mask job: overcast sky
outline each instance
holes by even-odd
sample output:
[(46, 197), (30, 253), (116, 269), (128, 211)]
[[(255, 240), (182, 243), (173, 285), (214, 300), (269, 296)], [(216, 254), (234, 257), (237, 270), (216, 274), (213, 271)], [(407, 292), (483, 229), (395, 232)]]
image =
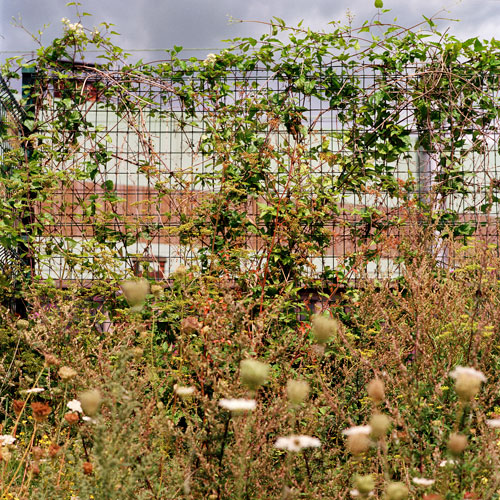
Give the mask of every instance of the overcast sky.
[[(267, 21), (274, 16), (282, 18), (292, 25), (303, 19), (305, 26), (320, 30), (329, 30), (328, 22), (335, 20), (345, 20), (348, 8), (354, 17), (353, 25), (360, 25), (363, 21), (371, 19), (377, 12), (373, 5), (373, 0), (81, 0), (83, 10), (93, 15), (85, 18), (85, 26), (91, 28), (103, 21), (114, 23), (118, 32), (122, 35), (117, 44), (127, 49), (147, 49), (170, 48), (175, 44), (188, 48), (212, 49), (225, 47), (221, 39), (262, 33), (265, 27), (255, 23), (230, 23), (230, 19), (257, 21)], [(399, 24), (410, 26), (419, 22), (423, 15), (431, 16), (444, 9), (440, 16), (461, 20), (455, 23), (443, 22), (451, 27), (451, 32), (461, 39), (476, 36), (483, 38), (500, 37), (500, 0), (389, 0), (384, 0), (384, 7), (391, 9), (390, 14), (385, 14), (386, 21), (392, 21), (396, 16)], [(12, 17), (20, 18), (26, 29), (34, 33), (48, 24), (43, 37), (44, 44), (62, 32), (61, 17), (67, 17), (72, 21), (76, 21), (74, 7), (66, 7), (67, 0), (0, 0), (0, 55), (2, 60), (11, 55), (8, 51), (30, 51), (36, 46), (28, 34), (12, 25)], [(161, 55), (153, 53), (140, 55), (146, 60), (160, 59)]]

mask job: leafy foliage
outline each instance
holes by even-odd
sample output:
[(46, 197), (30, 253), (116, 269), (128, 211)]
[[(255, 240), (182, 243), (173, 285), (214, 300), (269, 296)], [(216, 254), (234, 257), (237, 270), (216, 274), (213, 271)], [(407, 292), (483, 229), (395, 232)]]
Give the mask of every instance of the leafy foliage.
[[(114, 42), (111, 24), (90, 31), (65, 19), (63, 35), (36, 53), (34, 84), (22, 94), (27, 116), (23, 124), (6, 122), (0, 129), (6, 142), (1, 165), (0, 244), (19, 253), (30, 269), (4, 268), (0, 283), (3, 300), (24, 299), (27, 319), (19, 321), (9, 305), (2, 306), (0, 342), (4, 349), (3, 431), (18, 439), (16, 445), (2, 443), (2, 495), (66, 498), (68, 493), (99, 498), (293, 498), (344, 498), (354, 483), (353, 473), (374, 475), (366, 481), (380, 498), (391, 490), (421, 492), (409, 478), (433, 477), (435, 495), (449, 499), (498, 496), (496, 433), (484, 423), (497, 412), (498, 260), (493, 247), (480, 239), (482, 226), (490, 227), (499, 197), (495, 178), (487, 186), (473, 176), (477, 155), (494, 162), (490, 133), (497, 125), (498, 41), (459, 40), (437, 32), (431, 18), (412, 30), (379, 21), (356, 28), (333, 23), (330, 33), (319, 33), (275, 19), (261, 38), (237, 38), (221, 53), (186, 60), (177, 46), (158, 64), (132, 63)], [(177, 168), (163, 161), (152, 124), (168, 123), (188, 146), (194, 164)], [(458, 399), (446, 378), (456, 365), (475, 366), (489, 378), (475, 400)], [(157, 274), (151, 247), (164, 241), (177, 244), (188, 256), (174, 273)], [(366, 422), (382, 413), (393, 423), (389, 434), (344, 441), (341, 429)], [(239, 381), (241, 361), (249, 357), (265, 363), (266, 383), (246, 391)], [(103, 407), (91, 423), (66, 405), (90, 387)], [(276, 439), (291, 434), (316, 436), (322, 449), (286, 455)], [(141, 282), (142, 295), (130, 311), (118, 283), (140, 273), (156, 285)], [(396, 280), (365, 280), (370, 265), (386, 258), (402, 266)], [(225, 412), (219, 400), (238, 397), (255, 398), (256, 412), (244, 415)], [(284, 389), (289, 379), (311, 388), (308, 403), (287, 403)], [(328, 337), (315, 344), (313, 310), (327, 313)], [(446, 444), (453, 433), (467, 434), (468, 446), (451, 460)], [(132, 196), (119, 168), (126, 165), (139, 180)], [(291, 450), (303, 443), (316, 449), (318, 441), (304, 436), (284, 441)], [(346, 251), (332, 269), (322, 265), (341, 243)], [(385, 394), (365, 397), (365, 385), (375, 377)], [(335, 118), (336, 126), (326, 133), (317, 127), (326, 112)], [(103, 50), (96, 63), (85, 62), (87, 48)], [(92, 113), (104, 112), (113, 123), (107, 129)], [(41, 411), (28, 413), (33, 397)], [(5, 75), (17, 75), (12, 64)]]

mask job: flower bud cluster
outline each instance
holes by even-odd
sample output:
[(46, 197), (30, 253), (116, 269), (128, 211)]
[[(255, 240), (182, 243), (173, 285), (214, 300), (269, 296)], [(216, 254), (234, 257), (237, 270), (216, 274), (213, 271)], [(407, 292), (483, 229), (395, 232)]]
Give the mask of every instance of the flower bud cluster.
[(63, 17), (61, 20), (62, 24), (63, 22), (64, 28), (66, 33), (71, 33), (77, 36), (80, 36), (84, 34), (83, 26), (80, 22), (72, 23), (67, 18)]

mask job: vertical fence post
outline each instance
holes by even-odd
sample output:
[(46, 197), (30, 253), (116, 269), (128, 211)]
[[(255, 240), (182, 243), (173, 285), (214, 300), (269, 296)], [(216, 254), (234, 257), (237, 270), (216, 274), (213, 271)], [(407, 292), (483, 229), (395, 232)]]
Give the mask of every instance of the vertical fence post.
[[(428, 151), (430, 142), (429, 140), (420, 141), (417, 153), (417, 171), (419, 187), (419, 201), (429, 205), (432, 210), (432, 205), (437, 205), (439, 200), (433, 196), (433, 188), (436, 184), (436, 178), (439, 172), (439, 167), (438, 162), (434, 156)], [(450, 259), (448, 249), (444, 244), (443, 240), (438, 231), (434, 232), (437, 242), (432, 246), (431, 250), (437, 249), (437, 253), (436, 257), (438, 264), (444, 267), (448, 267)], [(422, 146), (424, 143), (427, 147)], [(423, 133), (419, 138), (423, 137)]]

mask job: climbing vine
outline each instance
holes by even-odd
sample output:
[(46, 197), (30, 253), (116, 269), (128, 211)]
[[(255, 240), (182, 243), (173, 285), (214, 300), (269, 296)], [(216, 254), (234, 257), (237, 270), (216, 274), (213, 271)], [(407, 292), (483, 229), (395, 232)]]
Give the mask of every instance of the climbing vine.
[[(3, 247), (17, 247), (22, 239), (40, 264), (32, 275), (43, 276), (49, 266), (56, 266), (59, 279), (116, 276), (150, 266), (152, 242), (169, 238), (188, 250), (202, 272), (232, 276), (261, 293), (275, 293), (281, 288), (298, 289), (317, 279), (342, 281), (352, 274), (354, 263), (378, 261), (403, 237), (407, 213), (419, 206), (422, 222), (436, 227), (441, 237), (470, 235), (488, 223), (498, 204), (498, 182), (488, 172), (497, 155), (491, 144), (498, 117), (497, 97), (499, 41), (463, 40), (438, 32), (432, 18), (410, 29), (377, 21), (359, 26), (332, 24), (330, 33), (314, 32), (302, 26), (290, 27), (277, 17), (267, 24), (270, 32), (258, 38), (235, 38), (220, 54), (209, 54), (205, 60), (184, 59), (181, 46), (167, 52), (165, 60), (157, 63), (129, 62), (128, 55), (114, 43), (112, 27), (105, 24), (90, 31), (83, 27), (83, 18), (75, 24), (63, 19), (64, 35), (38, 50), (36, 61), (20, 64), (35, 71), (34, 85), (24, 91), (24, 135), (3, 129), (13, 145), (4, 153), (2, 171), (7, 196), (2, 202)], [(167, 167), (150, 119), (173, 126), (191, 163), (185, 168)], [(120, 183), (126, 181), (120, 170), (133, 164), (147, 190), (133, 202)], [(107, 128), (93, 118), (95, 109), (112, 116), (113, 125)], [(86, 51), (90, 46), (103, 51), (95, 63), (87, 62)], [(9, 78), (17, 75), (12, 60), (3, 73)], [(134, 157), (123, 158), (124, 149), (135, 147)], [(79, 230), (70, 234), (61, 227), (72, 223)], [(140, 242), (141, 250), (131, 254), (130, 247)], [(14, 219), (9, 215), (14, 207), (22, 215)], [(116, 128), (124, 133), (117, 139), (111, 134)], [(324, 128), (325, 116), (335, 122)], [(466, 216), (479, 211), (483, 218)]]

